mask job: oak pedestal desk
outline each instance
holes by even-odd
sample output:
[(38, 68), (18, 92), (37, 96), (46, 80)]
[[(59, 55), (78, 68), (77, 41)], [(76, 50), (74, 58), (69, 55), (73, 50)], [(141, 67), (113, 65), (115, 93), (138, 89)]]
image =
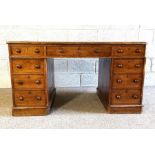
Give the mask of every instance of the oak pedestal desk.
[(142, 100), (143, 88), (144, 76), (145, 54), (146, 43), (142, 42), (22, 42), (8, 41), (9, 50), (10, 64), (12, 87), (13, 105), (12, 112), (13, 116), (22, 116), (41, 115), (45, 115), (49, 113), (52, 104), (53, 104), (56, 91), (54, 83), (54, 60), (51, 58), (99, 58), (99, 72), (97, 93), (101, 101), (109, 113), (140, 113), (142, 110)]

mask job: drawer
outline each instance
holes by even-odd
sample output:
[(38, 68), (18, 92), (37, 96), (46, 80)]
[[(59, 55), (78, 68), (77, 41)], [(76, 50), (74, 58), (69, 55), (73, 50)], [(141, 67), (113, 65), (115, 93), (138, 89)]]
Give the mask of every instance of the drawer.
[(47, 56), (56, 57), (78, 57), (79, 55), (78, 50), (79, 46), (73, 46), (75, 45), (70, 46), (72, 45), (66, 46), (68, 45), (64, 46), (59, 46), (61, 45), (54, 46), (55, 45), (51, 46), (47, 46)]
[(144, 70), (144, 59), (113, 59), (112, 63), (113, 65), (113, 72), (118, 73), (142, 73)]
[(139, 90), (113, 90), (112, 93), (112, 104), (128, 105), (129, 104), (140, 104), (141, 102), (141, 91)]
[(22, 59), (18, 60), (20, 59), (13, 59), (12, 62), (12, 69), (13, 73), (44, 73), (44, 60), (40, 60)]
[(15, 106), (28, 107), (35, 106), (33, 107), (38, 106), (46, 106), (47, 104), (46, 95), (45, 91), (15, 91), (14, 94)]
[(43, 46), (12, 46), (11, 49), (11, 55), (14, 56), (27, 56), (36, 57), (40, 57), (45, 56), (45, 49), (44, 51), (45, 47)]
[(44, 89), (45, 87), (45, 77), (42, 75), (14, 75), (13, 78), (13, 84), (14, 88), (21, 89)]
[(109, 45), (96, 45), (98, 46), (94, 45), (82, 45), (84, 46), (72, 45), (73, 46), (69, 45), (70, 46), (64, 45), (66, 46), (47, 46), (47, 56), (58, 57), (110, 57), (111, 55), (111, 49)]
[(115, 88), (140, 88), (142, 87), (143, 75), (141, 74), (114, 74), (112, 78), (113, 78), (112, 83), (112, 87)]
[(79, 49), (79, 56), (82, 57), (110, 57), (111, 55), (111, 46), (107, 45), (96, 45), (98, 46), (94, 45), (84, 45), (86, 46), (81, 46)]
[(138, 57), (145, 56), (145, 46), (139, 45), (131, 46), (127, 45), (129, 46), (113, 46), (112, 49), (112, 56), (122, 56), (120, 57), (125, 56), (130, 56), (134, 57), (134, 56)]

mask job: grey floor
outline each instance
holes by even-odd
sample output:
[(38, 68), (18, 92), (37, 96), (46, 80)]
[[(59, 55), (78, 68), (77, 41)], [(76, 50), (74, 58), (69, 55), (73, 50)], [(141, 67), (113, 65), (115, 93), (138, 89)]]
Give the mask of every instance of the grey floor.
[(57, 96), (52, 110), (50, 114), (46, 116), (28, 117), (12, 117), (11, 114), (12, 101), (11, 94), (11, 89), (0, 89), (0, 128), (117, 128), (115, 129), (124, 128), (155, 128), (155, 87), (145, 87), (144, 92), (143, 104), (144, 106), (142, 114), (107, 114), (105, 110), (96, 93), (96, 88), (65, 88), (57, 89)]

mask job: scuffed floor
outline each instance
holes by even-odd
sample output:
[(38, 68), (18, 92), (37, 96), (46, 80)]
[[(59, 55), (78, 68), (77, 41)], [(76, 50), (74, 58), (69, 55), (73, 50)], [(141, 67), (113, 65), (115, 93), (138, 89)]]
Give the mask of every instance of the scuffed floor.
[(65, 88), (57, 89), (57, 96), (52, 111), (49, 115), (45, 116), (29, 117), (12, 117), (11, 114), (12, 101), (11, 94), (11, 89), (0, 89), (0, 128), (155, 128), (155, 87), (145, 87), (144, 92), (144, 97), (143, 102), (144, 108), (142, 114), (107, 114), (95, 91), (95, 88)]

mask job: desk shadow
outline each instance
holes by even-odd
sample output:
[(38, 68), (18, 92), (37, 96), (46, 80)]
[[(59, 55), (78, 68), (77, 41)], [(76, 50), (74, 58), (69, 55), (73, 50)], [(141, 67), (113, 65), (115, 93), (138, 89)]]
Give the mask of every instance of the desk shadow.
[(105, 109), (103, 105), (99, 99), (96, 93), (96, 92), (78, 92), (74, 92), (68, 91), (70, 92), (63, 91), (65, 92), (57, 92), (57, 94), (55, 100), (55, 101), (52, 107), (52, 111), (50, 112), (65, 112), (63, 111), (68, 112), (66, 111), (79, 112), (96, 113), (106, 113)]

